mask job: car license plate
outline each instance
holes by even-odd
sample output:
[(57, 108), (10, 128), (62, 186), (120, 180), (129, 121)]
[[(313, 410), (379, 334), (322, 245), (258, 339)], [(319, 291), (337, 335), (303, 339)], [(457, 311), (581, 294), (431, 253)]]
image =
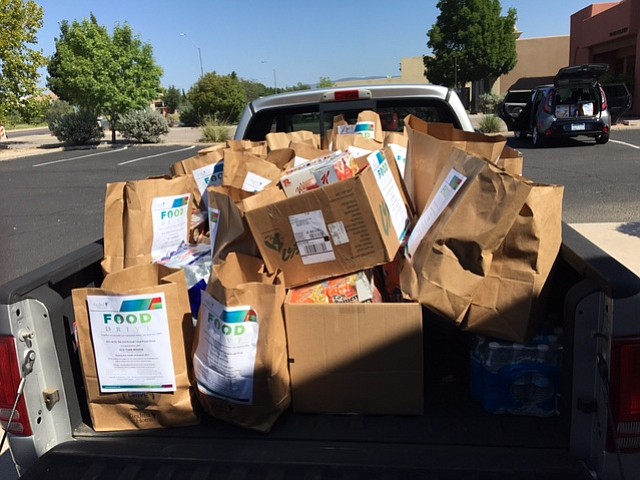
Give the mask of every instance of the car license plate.
[(584, 131), (585, 129), (585, 125), (584, 123), (581, 123), (577, 124), (571, 124), (571, 130), (574, 131)]

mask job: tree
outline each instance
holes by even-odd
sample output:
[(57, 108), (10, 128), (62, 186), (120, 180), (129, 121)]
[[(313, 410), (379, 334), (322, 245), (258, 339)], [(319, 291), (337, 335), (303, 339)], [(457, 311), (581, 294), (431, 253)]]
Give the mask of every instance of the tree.
[(37, 43), (37, 32), (43, 23), (43, 9), (33, 1), (13, 0), (0, 0), (0, 65), (0, 124), (4, 123), (10, 113), (22, 109), (25, 99), (39, 95), (38, 81), (39, 77), (38, 69), (46, 65), (46, 60), (41, 50), (36, 50), (28, 46)]
[(335, 83), (328, 77), (320, 77), (319, 79), (318, 88), (330, 88), (335, 86)]
[(244, 107), (247, 101), (246, 93), (240, 82), (236, 74), (221, 76), (214, 72), (210, 72), (201, 77), (189, 91), (187, 97), (201, 123), (208, 118), (217, 120), (223, 122), (236, 122)]
[(169, 87), (164, 90), (163, 98), (164, 106), (168, 109), (168, 113), (174, 113), (180, 106), (184, 99), (184, 95), (181, 90), (171, 84)]
[(486, 79), (491, 83), (498, 77), (511, 71), (515, 66), (517, 59), (515, 42), (517, 37), (515, 26), (517, 15), (515, 9), (510, 8), (506, 16), (501, 16), (502, 7), (499, 0), (438, 0), (437, 7), (441, 10), (435, 24), (428, 32), (429, 40), (427, 44), (432, 50), (432, 56), (424, 56), (425, 74), (431, 82), (456, 88), (470, 81)]
[(287, 92), (298, 91), (307, 90), (311, 89), (311, 86), (307, 84), (303, 84), (302, 82), (299, 82), (295, 85), (286, 87), (280, 90), (282, 92)]
[(240, 79), (240, 83), (245, 91), (247, 101), (252, 101), (256, 99), (264, 96), (269, 95), (274, 93), (274, 89), (268, 87), (261, 83), (256, 81)]
[(55, 40), (56, 50), (48, 66), (48, 86), (61, 100), (65, 100), (78, 107), (92, 112), (98, 115), (105, 115), (110, 122), (112, 133), (112, 141), (115, 143), (118, 117), (126, 112), (147, 108), (161, 93), (160, 81), (163, 71), (155, 62), (151, 45), (143, 42), (134, 33), (129, 25), (116, 25), (111, 36), (106, 28), (99, 24), (92, 13), (89, 19), (70, 23), (63, 21), (60, 26), (61, 36)]

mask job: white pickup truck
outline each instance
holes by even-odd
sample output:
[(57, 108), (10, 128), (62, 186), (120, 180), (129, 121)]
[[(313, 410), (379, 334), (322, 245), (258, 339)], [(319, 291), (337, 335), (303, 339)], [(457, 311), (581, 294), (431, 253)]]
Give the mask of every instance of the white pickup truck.
[[(548, 314), (563, 331), (562, 387), (557, 416), (544, 417), (488, 413), (469, 393), (469, 347), (472, 335), (441, 323), (424, 309), (424, 415), (410, 416), (325, 415), (285, 412), (268, 434), (247, 430), (205, 416), (198, 426), (138, 432), (97, 432), (91, 427), (78, 353), (74, 345), (74, 318), (70, 290), (102, 284), (103, 244), (93, 243), (0, 287), (0, 418), (5, 424), (13, 412), (8, 438), (12, 454), (20, 474), (26, 479), (90, 478), (225, 479), (532, 479), (640, 479), (640, 278), (569, 227), (563, 224), (563, 242), (551, 280), (552, 299)], [(262, 140), (268, 132), (306, 129), (324, 133), (337, 112), (349, 118), (366, 109), (378, 111), (387, 129), (403, 130), (402, 120), (409, 113), (431, 122), (450, 122), (458, 129), (474, 130), (456, 93), (441, 86), (394, 86), (302, 91), (263, 98), (249, 104), (238, 126), (236, 139)]]

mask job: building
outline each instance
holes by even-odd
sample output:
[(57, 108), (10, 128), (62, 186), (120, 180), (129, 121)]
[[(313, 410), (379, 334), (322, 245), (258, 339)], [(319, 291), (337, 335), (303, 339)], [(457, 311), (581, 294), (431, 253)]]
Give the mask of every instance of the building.
[[(570, 17), (570, 35), (517, 39), (516, 43), (517, 63), (513, 70), (497, 79), (491, 88), (492, 93), (501, 95), (510, 89), (529, 89), (541, 84), (552, 83), (555, 75), (559, 69), (566, 66), (587, 63), (609, 63), (611, 70), (607, 77), (608, 81), (625, 82), (633, 96), (632, 114), (640, 115), (640, 50), (638, 46), (640, 38), (640, 0), (622, 0), (615, 2), (593, 4), (577, 12)], [(402, 58), (400, 65), (401, 76), (376, 79), (369, 79), (365, 81), (337, 82), (338, 86), (345, 86), (357, 84), (392, 83), (428, 83), (428, 79), (424, 76), (423, 56)]]
[(499, 78), (493, 86), (492, 91), (497, 94), (503, 95), (510, 89), (529, 89), (542, 84), (553, 83), (553, 78), (559, 69), (568, 65), (570, 39), (569, 35), (518, 39), (516, 43), (517, 63), (513, 70)]
[(616, 2), (593, 4), (579, 11), (571, 16), (570, 44), (569, 64), (573, 65), (578, 64), (595, 62), (609, 63), (611, 70), (609, 76), (615, 81), (625, 81), (633, 96), (632, 114), (640, 115), (640, 98), (634, 92), (640, 93), (640, 50), (638, 46), (640, 38), (640, 0), (623, 0)]

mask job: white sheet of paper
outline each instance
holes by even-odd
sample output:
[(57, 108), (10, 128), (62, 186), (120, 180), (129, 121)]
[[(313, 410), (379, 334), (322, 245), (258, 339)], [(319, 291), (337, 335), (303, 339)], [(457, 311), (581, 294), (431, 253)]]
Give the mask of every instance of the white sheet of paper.
[(206, 292), (202, 292), (199, 320), (199, 340), (194, 356), (194, 371), (198, 389), (203, 393), (236, 403), (249, 405), (253, 404), (253, 380), (259, 330), (259, 320), (255, 311), (251, 306), (226, 307)]
[(418, 220), (407, 242), (406, 251), (409, 260), (414, 255), (420, 243), (430, 229), (461, 188), (467, 177), (452, 168), (446, 178), (440, 187), (436, 195), (432, 201), (425, 209)]
[(154, 294), (123, 296), (91, 295), (87, 298), (92, 338), (101, 393), (130, 392), (172, 392), (176, 390), (176, 385), (171, 348), (171, 341), (164, 292)]

